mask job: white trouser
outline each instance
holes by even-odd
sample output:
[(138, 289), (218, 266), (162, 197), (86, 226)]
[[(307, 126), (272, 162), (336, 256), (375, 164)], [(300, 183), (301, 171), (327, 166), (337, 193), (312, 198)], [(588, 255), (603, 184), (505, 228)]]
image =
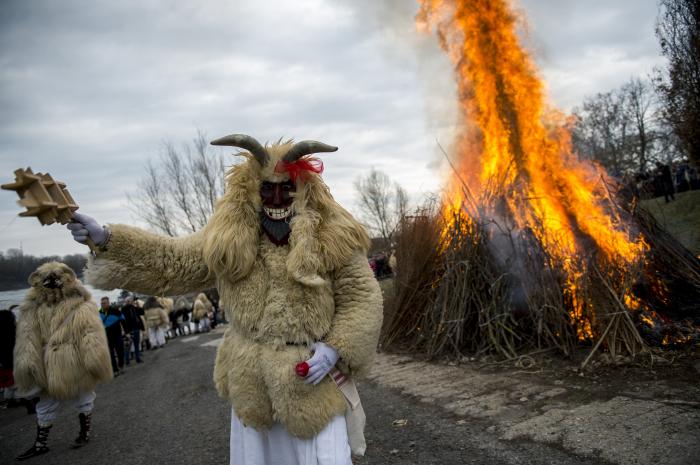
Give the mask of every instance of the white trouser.
[(0, 389), (1, 392), (2, 390), (3, 396), (3, 400), (7, 401), (8, 400), (14, 399), (18, 396), (16, 394), (17, 388), (14, 384), (13, 386)]
[(160, 327), (148, 327), (148, 335), (151, 346), (163, 346), (165, 343), (165, 335), (163, 329)]
[(200, 320), (200, 331), (209, 331), (210, 329), (210, 321), (208, 317), (205, 317)]
[(57, 400), (41, 394), (40, 399), (36, 407), (37, 422), (41, 426), (48, 426), (52, 424), (56, 417), (59, 406), (65, 402), (71, 403), (79, 413), (90, 413), (93, 409), (93, 405), (96, 395), (94, 391), (91, 391), (82, 393), (77, 397), (73, 399), (65, 401)]
[(321, 431), (314, 437), (310, 439), (301, 439), (291, 435), (279, 422), (274, 423), (270, 430), (260, 431), (244, 425), (232, 409), (232, 418), (230, 442), (230, 465), (352, 465), (345, 416), (337, 416)]

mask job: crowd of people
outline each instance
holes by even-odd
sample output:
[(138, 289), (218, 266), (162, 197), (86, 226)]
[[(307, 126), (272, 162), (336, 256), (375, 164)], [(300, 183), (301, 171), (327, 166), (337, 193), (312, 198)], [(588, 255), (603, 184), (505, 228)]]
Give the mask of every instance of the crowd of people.
[(698, 173), (698, 167), (692, 164), (687, 160), (665, 164), (657, 161), (653, 170), (649, 171), (641, 171), (635, 174), (628, 174), (624, 176), (623, 183), (635, 198), (644, 199), (663, 197), (667, 203), (675, 200), (675, 194), (691, 190), (696, 190), (700, 189), (700, 177)]
[(112, 304), (107, 296), (100, 299), (100, 315), (106, 330), (110, 355), (115, 376), (119, 376), (133, 359), (137, 363), (143, 363), (142, 353), (146, 351), (164, 348), (168, 340), (180, 336), (209, 331), (223, 320), (215, 293), (200, 293), (192, 300), (186, 297), (172, 298), (152, 296), (137, 298), (131, 294)]

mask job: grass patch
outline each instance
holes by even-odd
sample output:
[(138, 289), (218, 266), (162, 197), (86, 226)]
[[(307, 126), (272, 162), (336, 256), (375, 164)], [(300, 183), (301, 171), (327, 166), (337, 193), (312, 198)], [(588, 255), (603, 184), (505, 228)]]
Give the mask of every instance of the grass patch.
[(670, 233), (675, 237), (696, 256), (700, 256), (700, 190), (696, 190), (676, 194), (676, 200), (666, 204), (663, 197), (659, 198), (641, 201), (641, 206), (652, 214), (657, 221)]

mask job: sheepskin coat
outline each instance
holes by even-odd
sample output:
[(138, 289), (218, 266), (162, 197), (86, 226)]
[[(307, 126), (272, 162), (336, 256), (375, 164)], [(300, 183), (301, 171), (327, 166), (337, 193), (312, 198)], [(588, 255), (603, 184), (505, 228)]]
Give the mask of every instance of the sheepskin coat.
[(155, 328), (167, 325), (169, 324), (169, 319), (165, 309), (158, 307), (154, 307), (145, 310), (144, 312), (147, 325), (148, 328)]
[(209, 300), (204, 293), (200, 293), (197, 297), (194, 303), (193, 308), (193, 317), (195, 320), (199, 320), (205, 317), (213, 310), (213, 306)]
[(126, 288), (149, 294), (182, 294), (216, 286), (231, 323), (218, 350), (214, 373), (214, 381), (219, 394), (230, 401), (242, 422), (263, 431), (279, 420), (290, 433), (301, 438), (314, 437), (334, 416), (345, 413), (346, 401), (329, 376), (315, 386), (307, 384), (293, 371), (296, 364), (310, 357), (309, 345), (321, 340), (336, 349), (341, 357), (337, 367), (351, 377), (363, 376), (369, 369), (375, 352), (382, 320), (382, 294), (365, 257), (369, 240), (364, 228), (345, 210), (335, 202), (320, 177), (311, 173), (297, 181), (289, 245), (275, 246), (261, 233), (259, 188), (262, 181), (282, 182), (289, 179), (287, 173), (274, 173), (275, 165), (293, 144), (289, 142), (266, 148), (272, 160), (262, 168), (248, 153), (246, 162), (236, 165), (228, 172), (226, 193), (219, 201), (210, 222), (200, 231), (184, 238), (165, 238), (125, 225), (110, 225), (112, 236), (108, 244), (88, 266), (88, 278), (93, 285), (103, 288)]
[[(80, 393), (92, 391), (98, 383), (112, 379), (112, 369), (105, 331), (95, 303), (70, 268), (60, 263), (52, 262), (41, 265), (29, 278), (30, 288), (21, 307), (17, 330), (17, 340), (14, 352), (15, 358), (14, 377), (20, 390), (26, 391), (38, 386), (49, 397), (63, 400), (76, 398)], [(62, 288), (49, 289), (42, 286), (42, 282), (51, 272), (62, 281)]]
[(158, 301), (165, 311), (167, 316), (168, 315), (173, 312), (174, 308), (174, 300), (173, 298), (163, 297), (158, 297)]

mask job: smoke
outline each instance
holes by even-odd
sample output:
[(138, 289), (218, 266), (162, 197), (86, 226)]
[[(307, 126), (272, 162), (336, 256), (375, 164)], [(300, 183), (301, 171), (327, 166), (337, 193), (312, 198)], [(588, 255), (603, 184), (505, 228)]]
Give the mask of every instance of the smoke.
[(434, 147), (433, 158), (429, 165), (432, 169), (444, 166), (444, 157), (435, 140), (447, 149), (455, 138), (456, 132), (460, 124), (458, 107), (457, 90), (452, 65), (449, 59), (441, 49), (433, 33), (422, 33), (417, 30), (415, 19), (418, 8), (418, 2), (402, 0), (389, 0), (378, 2), (371, 0), (359, 0), (343, 6), (350, 8), (359, 26), (368, 35), (374, 36), (379, 35), (382, 48), (380, 52), (387, 61), (414, 74), (422, 90), (427, 133), (433, 138), (429, 145)]

